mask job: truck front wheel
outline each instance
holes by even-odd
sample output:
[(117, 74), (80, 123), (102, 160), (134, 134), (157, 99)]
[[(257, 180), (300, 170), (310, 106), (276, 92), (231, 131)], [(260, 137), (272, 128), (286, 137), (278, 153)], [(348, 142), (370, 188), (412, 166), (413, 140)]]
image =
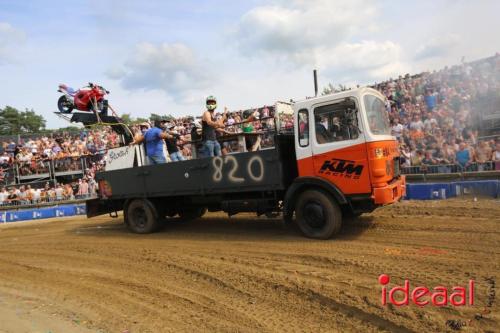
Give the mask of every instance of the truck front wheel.
[(323, 191), (317, 190), (307, 190), (299, 195), (295, 208), (296, 216), (296, 220), (299, 227), (304, 235), (310, 238), (321, 239), (328, 239), (339, 232), (342, 222), (342, 215), (340, 207), (334, 199)]
[(153, 232), (157, 230), (159, 226), (157, 209), (155, 207), (149, 200), (145, 199), (133, 199), (127, 206), (126, 211), (127, 223), (128, 227), (131, 231), (135, 233), (144, 234)]

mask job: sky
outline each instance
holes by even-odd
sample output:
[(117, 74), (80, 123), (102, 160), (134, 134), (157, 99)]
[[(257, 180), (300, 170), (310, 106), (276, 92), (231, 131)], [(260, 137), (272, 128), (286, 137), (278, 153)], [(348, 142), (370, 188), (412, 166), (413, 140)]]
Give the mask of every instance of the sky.
[(221, 111), (225, 105), (232, 110), (244, 109), (313, 95), (312, 69), (318, 69), (320, 88), (328, 84), (365, 85), (410, 73), (417, 73), (490, 56), (500, 51), (500, 21), (497, 17), (500, 10), (500, 0), (434, 0), (408, 1), (338, 0), (234, 1), (224, 0), (202, 1), (134, 0), (40, 1), (0, 0), (0, 109), (7, 105), (23, 110), (29, 108), (44, 116), (50, 129), (69, 125), (53, 114), (59, 94), (56, 88), (61, 82), (78, 89), (90, 82), (98, 83), (110, 91), (109, 102), (118, 113), (129, 113), (134, 117), (146, 117), (150, 114), (201, 115), (207, 95), (216, 95)]

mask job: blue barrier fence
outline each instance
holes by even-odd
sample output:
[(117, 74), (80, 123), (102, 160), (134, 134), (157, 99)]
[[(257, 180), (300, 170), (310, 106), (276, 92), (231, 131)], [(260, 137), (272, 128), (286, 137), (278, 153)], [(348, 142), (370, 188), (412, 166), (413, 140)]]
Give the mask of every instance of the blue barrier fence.
[(406, 194), (405, 199), (414, 200), (430, 200), (443, 199), (465, 195), (484, 196), (495, 198), (500, 198), (500, 180), (479, 180), (477, 181), (461, 181), (442, 183), (407, 183)]
[(22, 209), (14, 210), (0, 211), (0, 223), (4, 223), (33, 220), (67, 216), (84, 215), (86, 214), (86, 209), (85, 204), (68, 204), (66, 205), (59, 205), (48, 207), (38, 208)]

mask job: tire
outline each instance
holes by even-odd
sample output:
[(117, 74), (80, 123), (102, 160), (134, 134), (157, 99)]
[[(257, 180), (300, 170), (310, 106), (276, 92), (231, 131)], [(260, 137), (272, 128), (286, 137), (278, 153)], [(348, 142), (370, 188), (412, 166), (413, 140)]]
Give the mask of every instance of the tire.
[(328, 239), (339, 232), (342, 224), (342, 213), (340, 208), (336, 201), (331, 196), (320, 190), (306, 190), (300, 194), (296, 202), (295, 210), (296, 214), (296, 221), (299, 228), (306, 237), (318, 239)]
[(107, 114), (107, 106), (108, 108), (107, 100), (101, 99), (100, 99), (96, 101), (96, 105), (95, 106), (91, 99), (91, 101), (89, 101), (88, 108), (88, 110), (94, 112), (96, 111), (104, 115), (105, 111)]
[(73, 109), (74, 108), (72, 104), (67, 98), (65, 95), (62, 95), (58, 100), (57, 104), (58, 108), (61, 113), (71, 113), (71, 112)]
[(99, 108), (101, 112), (101, 115), (106, 116), (107, 116), (108, 110), (108, 100), (102, 99), (98, 101)]
[(130, 231), (140, 234), (144, 234), (151, 233), (157, 230), (160, 225), (157, 211), (155, 207), (149, 200), (145, 199), (134, 199), (127, 205), (126, 212), (127, 225)]
[(349, 224), (355, 223), (358, 219), (363, 213), (358, 212), (356, 213), (351, 210), (352, 209), (347, 209), (344, 211), (342, 211), (342, 217), (343, 223), (344, 225)]
[(346, 209), (343, 213), (343, 217), (346, 218), (347, 218), (355, 219), (359, 217), (364, 213), (360, 212), (354, 212), (350, 209)]
[(181, 219), (181, 220), (188, 221), (200, 218), (206, 213), (207, 209), (204, 207), (190, 207), (186, 209), (182, 209), (179, 211), (179, 215)]

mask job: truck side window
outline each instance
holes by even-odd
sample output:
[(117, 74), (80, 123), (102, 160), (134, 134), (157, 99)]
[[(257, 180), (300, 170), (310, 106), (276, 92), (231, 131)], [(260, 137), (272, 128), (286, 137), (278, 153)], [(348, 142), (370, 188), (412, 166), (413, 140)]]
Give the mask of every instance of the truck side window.
[(299, 141), (299, 145), (302, 147), (307, 147), (309, 144), (309, 127), (308, 114), (308, 110), (306, 109), (300, 109), (298, 113), (298, 125)]
[(359, 136), (360, 131), (358, 127), (357, 113), (355, 110), (354, 102), (346, 102), (342, 102), (318, 107), (314, 109), (315, 125), (316, 139), (318, 144), (357, 139)]

